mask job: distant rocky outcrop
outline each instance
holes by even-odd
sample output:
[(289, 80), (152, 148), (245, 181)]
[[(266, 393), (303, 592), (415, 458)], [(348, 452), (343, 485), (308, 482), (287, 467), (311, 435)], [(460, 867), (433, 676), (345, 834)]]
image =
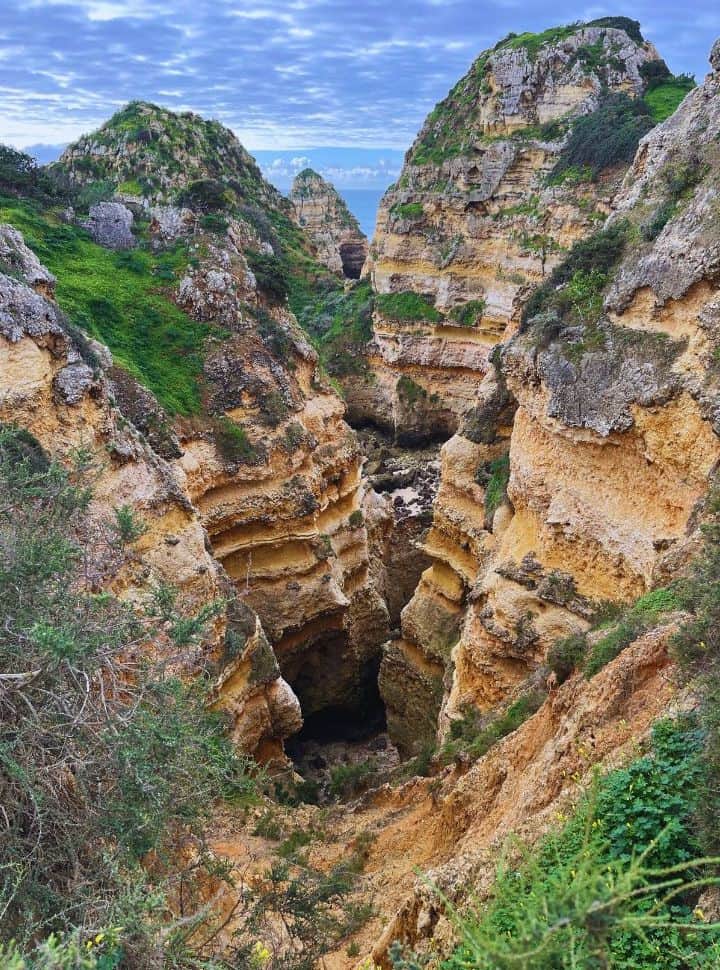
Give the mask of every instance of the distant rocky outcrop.
[(359, 279), (367, 256), (368, 243), (357, 222), (334, 187), (313, 170), (308, 168), (298, 174), (293, 181), (290, 196), (296, 221), (308, 234), (317, 248), (318, 259), (333, 271), (352, 279)]

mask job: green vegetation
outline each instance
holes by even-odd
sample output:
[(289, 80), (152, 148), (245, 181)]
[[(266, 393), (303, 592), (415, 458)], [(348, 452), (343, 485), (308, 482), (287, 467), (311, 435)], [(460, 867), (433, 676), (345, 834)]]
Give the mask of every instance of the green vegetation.
[(640, 636), (659, 622), (664, 615), (681, 607), (681, 597), (676, 587), (664, 587), (652, 591), (642, 596), (632, 605), (625, 607), (617, 607), (610, 620), (605, 617), (602, 610), (597, 610), (595, 623), (590, 633), (608, 628), (602, 637), (594, 637), (594, 644), (590, 646), (587, 634), (578, 633), (557, 641), (548, 653), (548, 663), (560, 683), (564, 682), (576, 668), (582, 670), (587, 678), (591, 678)]
[(606, 169), (619, 164), (629, 164), (634, 158), (640, 138), (652, 128), (654, 123), (648, 107), (642, 100), (634, 99), (623, 93), (606, 93), (593, 113), (580, 117), (574, 122), (570, 136), (550, 176), (550, 183), (561, 181), (564, 174), (569, 171), (590, 171), (594, 179)]
[(579, 24), (573, 24), (566, 26), (553, 27), (539, 33), (525, 32), (521, 34), (511, 34), (496, 46), (494, 50), (510, 49), (515, 50), (524, 49), (527, 53), (530, 60), (535, 60), (541, 48), (550, 45), (558, 44), (577, 31)]
[(426, 321), (437, 324), (443, 320), (443, 316), (435, 307), (429, 299), (413, 291), (377, 294), (375, 298), (375, 304), (378, 310), (386, 316), (399, 321)]
[(4, 145), (0, 145), (0, 193), (13, 195), (17, 194), (49, 202), (57, 199), (63, 194), (57, 182), (48, 175), (46, 171), (38, 167), (35, 158)]
[[(690, 718), (658, 723), (654, 731), (650, 750), (627, 767), (600, 778), (563, 829), (544, 838), (533, 850), (514, 845), (499, 865), (491, 899), (482, 909), (464, 916), (452, 914), (463, 943), (445, 965), (446, 970), (500, 970), (521, 967), (525, 970), (574, 970), (609, 967), (619, 970), (662, 966), (663, 970), (716, 967), (720, 954), (720, 928), (693, 913), (701, 889), (718, 882), (714, 869), (699, 857), (699, 848), (691, 826), (702, 781), (702, 734)], [(418, 966), (412, 963), (395, 947), (396, 968)]]
[[(224, 736), (224, 721), (208, 710), (211, 671), (203, 669), (205, 627), (225, 606), (213, 603), (197, 615), (185, 613), (175, 590), (159, 587), (144, 610), (135, 610), (109, 593), (97, 593), (93, 585), (117, 551), (117, 528), (127, 530), (131, 518), (122, 510), (117, 520), (88, 522), (89, 483), (97, 471), (86, 451), (77, 452), (70, 472), (51, 462), (28, 432), (6, 427), (0, 429), (0, 595), (3, 605), (3, 631), (0, 640), (0, 781), (3, 793), (3, 838), (0, 842), (0, 939), (16, 942), (19, 967), (37, 968), (194, 967), (185, 945), (189, 925), (173, 924), (167, 905), (170, 859), (175, 882), (185, 879), (190, 893), (193, 879), (203, 871), (203, 827), (217, 798), (247, 798), (255, 791), (247, 762), (237, 756)], [(191, 838), (199, 850), (197, 862), (184, 869), (181, 848)], [(197, 677), (186, 684), (175, 672), (182, 661), (193, 662)], [(163, 961), (145, 961), (148, 953), (163, 953)], [(155, 861), (151, 868), (141, 865), (150, 852)], [(88, 963), (73, 960), (81, 949)]]
[(271, 299), (280, 303), (285, 302), (290, 292), (289, 270), (285, 259), (274, 255), (253, 251), (247, 251), (245, 255), (249, 266), (255, 275), (258, 287)]
[(716, 484), (707, 500), (705, 512), (706, 520), (702, 528), (704, 540), (703, 549), (688, 577), (679, 584), (678, 593), (680, 605), (692, 614), (672, 640), (672, 652), (687, 677), (692, 679), (693, 687), (700, 699), (700, 718), (705, 734), (704, 760), (707, 768), (698, 815), (701, 836), (707, 851), (720, 855), (720, 806), (718, 798), (720, 773), (720, 493)]
[(397, 393), (401, 401), (407, 406), (411, 408), (420, 402), (424, 402), (428, 397), (427, 392), (424, 388), (407, 375), (403, 374), (398, 380), (396, 386)]
[(422, 203), (398, 203), (391, 208), (391, 215), (396, 218), (401, 219), (416, 220), (423, 217), (424, 212)]
[(461, 719), (452, 721), (448, 740), (443, 745), (438, 755), (441, 764), (446, 765), (461, 757), (477, 760), (484, 755), (500, 740), (515, 731), (531, 716), (537, 712), (545, 699), (545, 694), (539, 691), (532, 691), (522, 696), (501, 713), (485, 717), (474, 707), (468, 708)]
[(483, 299), (478, 299), (469, 301), (462, 305), (453, 308), (449, 314), (450, 319), (454, 321), (461, 326), (466, 327), (475, 327), (480, 323), (485, 312), (486, 304)]
[(620, 260), (626, 246), (628, 227), (624, 222), (616, 222), (612, 226), (576, 243), (565, 258), (553, 271), (546, 281), (535, 290), (525, 305), (522, 318), (524, 325), (542, 313), (552, 311), (561, 319), (568, 317), (593, 317), (602, 306), (600, 298), (610, 273)]
[(258, 449), (250, 441), (244, 428), (234, 421), (224, 415), (215, 420), (213, 432), (215, 443), (222, 457), (229, 462), (235, 464), (251, 464), (257, 461), (259, 457)]
[(644, 96), (644, 100), (655, 123), (661, 123), (673, 114), (690, 91), (696, 87), (696, 83), (693, 77), (689, 75), (679, 75), (666, 77), (650, 87)]
[(507, 489), (510, 473), (510, 457), (508, 452), (495, 459), (483, 463), (478, 469), (475, 476), (475, 481), (485, 489), (485, 495), (484, 499), (486, 520), (491, 520), (496, 510), (505, 502), (507, 495)]
[[(367, 369), (364, 353), (365, 346), (372, 337), (372, 316), (374, 304), (374, 297), (370, 283), (366, 281), (360, 281), (346, 290), (340, 282), (333, 278), (317, 286), (314, 292), (308, 299), (295, 302), (298, 321), (311, 338), (329, 374), (336, 377), (365, 373)], [(291, 307), (294, 301), (291, 295)]]
[(188, 264), (188, 256), (183, 244), (161, 252), (143, 250), (115, 253), (93, 243), (84, 230), (61, 222), (52, 210), (44, 211), (35, 202), (0, 196), (0, 218), (21, 230), (27, 243), (57, 278), (57, 301), (73, 324), (109, 346), (117, 362), (153, 392), (169, 413), (186, 415), (198, 413), (201, 406), (201, 389), (204, 342), (213, 332), (213, 327), (193, 321), (174, 305), (163, 284), (178, 278)]

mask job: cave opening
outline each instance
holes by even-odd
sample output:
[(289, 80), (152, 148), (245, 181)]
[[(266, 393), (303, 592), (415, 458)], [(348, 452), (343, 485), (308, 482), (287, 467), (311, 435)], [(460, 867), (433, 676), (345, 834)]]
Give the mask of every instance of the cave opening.
[(360, 279), (362, 269), (365, 261), (366, 253), (365, 246), (361, 243), (355, 243), (347, 242), (340, 245), (339, 250), (342, 266), (344, 276), (349, 279)]

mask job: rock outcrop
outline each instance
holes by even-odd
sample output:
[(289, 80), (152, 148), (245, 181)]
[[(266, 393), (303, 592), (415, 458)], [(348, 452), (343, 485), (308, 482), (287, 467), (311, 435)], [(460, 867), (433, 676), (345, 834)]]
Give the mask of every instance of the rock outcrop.
[(444, 100), (436, 106), (407, 155), (399, 182), (388, 190), (381, 204), (369, 264), (377, 299), (373, 340), (368, 351), (372, 381), (352, 380), (346, 392), (354, 419), (382, 425), (403, 439), (447, 438), (458, 428), (461, 415), (471, 404), (487, 368), (491, 348), (511, 332), (528, 289), (543, 280), (565, 250), (606, 216), (617, 184), (632, 156), (604, 170), (594, 182), (578, 167), (553, 175), (576, 119), (593, 113), (612, 91), (638, 98), (645, 88), (644, 67), (659, 60), (653, 46), (643, 41), (635, 22), (615, 19), (508, 38), (482, 54)]
[(305, 169), (294, 178), (289, 197), (293, 207), (295, 220), (305, 230), (316, 246), (318, 260), (333, 271), (351, 279), (359, 279), (367, 256), (368, 243), (356, 219), (351, 213), (333, 185), (311, 169)]
[(52, 298), (54, 280), (12, 227), (0, 227), (1, 246), (11, 254), (15, 278), (0, 273), (0, 421), (28, 430), (51, 456), (66, 464), (81, 452), (85, 466), (93, 468), (93, 497), (90, 514), (100, 541), (118, 508), (128, 507), (145, 528), (125, 558), (111, 544), (93, 581), (98, 590), (108, 589), (133, 602), (148, 602), (154, 588), (165, 585), (177, 589), (184, 609), (193, 614), (221, 598), (230, 598), (230, 607), (217, 621), (199, 650), (189, 650), (183, 660), (183, 672), (190, 677), (209, 664), (218, 671), (218, 703), (231, 713), (234, 736), (244, 750), (280, 756), (283, 739), (298, 730), (302, 722), (297, 701), (274, 663), (262, 658), (263, 650), (273, 656), (255, 614), (233, 597), (231, 582), (212, 554), (198, 510), (193, 506), (182, 468), (159, 457), (118, 406), (107, 373), (113, 362), (104, 346), (72, 337), (67, 321)]
[[(646, 135), (618, 193), (607, 226), (584, 245), (587, 262), (568, 263), (575, 284), (591, 284), (568, 302), (562, 276), (553, 276), (528, 307), (519, 331), (497, 349), (473, 407), (466, 412), (460, 432), (443, 447), (441, 484), (426, 549), (434, 560), (403, 614), (403, 639), (392, 644), (383, 668), (394, 684), (423, 675), (419, 696), (435, 703), (442, 694), (440, 733), (469, 705), (485, 710), (497, 705), (544, 663), (549, 647), (559, 638), (586, 628), (593, 601), (631, 601), (674, 575), (695, 547), (696, 511), (720, 457), (717, 420), (718, 386), (713, 354), (718, 310), (718, 231), (713, 209), (720, 171), (717, 143), (717, 73), (687, 97), (673, 117)], [(423, 714), (413, 733), (403, 719), (405, 737), (415, 738), (428, 719)], [(603, 264), (604, 246), (616, 252)]]

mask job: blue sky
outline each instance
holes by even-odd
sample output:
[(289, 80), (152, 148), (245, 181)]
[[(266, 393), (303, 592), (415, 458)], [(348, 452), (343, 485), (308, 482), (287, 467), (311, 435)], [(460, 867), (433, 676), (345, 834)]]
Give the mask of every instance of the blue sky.
[[(0, 140), (22, 147), (39, 143), (60, 145), (97, 126), (127, 100), (139, 97), (179, 110), (192, 109), (228, 124), (250, 150), (286, 150), (262, 161), (264, 166), (301, 157), (313, 146), (395, 150), (375, 153), (376, 161), (391, 169), (398, 152), (407, 148), (429, 110), (461, 76), (478, 53), (511, 30), (519, 32), (615, 13), (635, 17), (674, 70), (704, 75), (711, 43), (720, 35), (720, 11), (717, 0), (697, 0), (680, 10), (675, 0), (636, 0), (628, 5), (548, 0), (542, 4), (519, 0), (261, 0), (253, 2), (138, 0), (3, 0), (0, 27)], [(343, 160), (342, 171), (364, 167), (360, 154)]]

